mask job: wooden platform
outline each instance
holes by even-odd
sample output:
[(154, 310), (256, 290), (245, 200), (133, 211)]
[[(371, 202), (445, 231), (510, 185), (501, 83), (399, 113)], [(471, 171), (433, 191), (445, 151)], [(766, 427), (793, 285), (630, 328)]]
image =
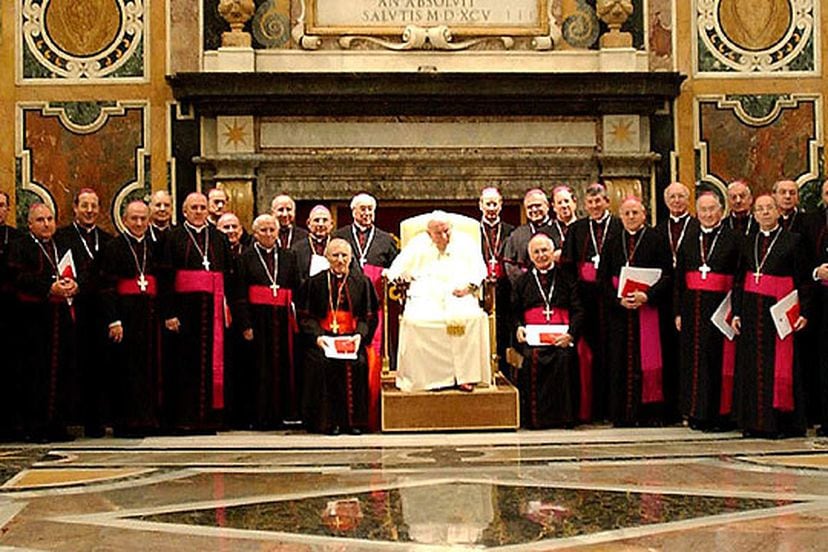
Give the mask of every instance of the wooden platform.
[(396, 388), (393, 379), (384, 380), (381, 397), (382, 411), (382, 432), (466, 430), (515, 430), (520, 426), (518, 391), (506, 378), (499, 374), (496, 378), (496, 385), (489, 388), (479, 387), (470, 393), (453, 389), (440, 391), (415, 392), (405, 393)]

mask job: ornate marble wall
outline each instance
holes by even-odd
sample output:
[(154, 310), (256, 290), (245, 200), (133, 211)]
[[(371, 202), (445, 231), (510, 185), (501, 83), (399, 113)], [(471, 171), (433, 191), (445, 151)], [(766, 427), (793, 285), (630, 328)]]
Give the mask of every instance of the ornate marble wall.
[[(505, 3), (482, 0), (477, 5), (516, 10), (537, 5), (521, 16), (531, 23), (481, 30), (479, 26), (394, 24), (352, 32), (331, 29), (313, 17), (328, 0), (253, 0), (238, 31), (249, 33), (252, 56), (242, 48), (222, 48), (222, 35), (231, 29), (219, 13), (217, 0), (152, 2), (143, 0), (17, 0), (1, 6), (0, 63), (15, 70), (0, 82), (0, 125), (12, 139), (0, 144), (0, 189), (13, 190), (23, 209), (33, 191), (47, 197), (65, 214), (63, 197), (83, 180), (100, 179), (101, 194), (113, 202), (128, 187), (171, 188), (180, 195), (224, 178), (228, 181), (250, 174), (209, 161), (219, 117), (243, 117), (258, 134), (261, 120), (251, 112), (201, 113), (191, 105), (178, 105), (165, 76), (177, 73), (222, 70), (227, 66), (264, 72), (349, 73), (357, 71), (395, 73), (567, 73), (680, 72), (688, 76), (677, 101), (645, 117), (646, 143), (636, 144), (652, 179), (637, 178), (644, 194), (675, 179), (721, 188), (731, 178), (746, 177), (762, 190), (783, 172), (805, 188), (824, 175), (823, 149), (825, 128), (823, 57), (828, 41), (824, 32), (828, 11), (816, 0), (615, 0), (515, 0)], [(465, 194), (488, 176), (516, 189), (534, 178), (586, 180), (597, 174), (626, 182), (630, 171), (623, 147), (613, 143), (612, 128), (619, 138), (644, 127), (627, 128), (623, 117), (639, 117), (642, 112), (596, 112), (596, 145), (590, 161), (568, 175), (566, 162), (540, 172), (521, 167), (511, 184), (490, 167), (514, 162), (501, 155), (495, 164), (474, 164), (473, 155), (439, 170)], [(254, 196), (275, 182), (282, 186), (299, 164), (265, 163), (260, 170), (255, 163), (249, 188)], [(49, 113), (63, 105), (119, 108), (125, 113), (107, 115), (105, 124), (78, 123)], [(608, 8), (634, 8), (619, 30), (628, 34), (632, 49), (601, 49), (601, 37), (609, 34)], [(220, 156), (268, 155), (256, 133), (243, 148), (226, 139)], [(384, 168), (386, 180), (420, 165), (413, 163)], [(403, 0), (348, 0), (370, 6), (404, 4)], [(323, 181), (296, 176), (297, 193)], [(117, 126), (128, 122), (130, 139), (114, 138)], [(365, 150), (349, 158), (356, 167)], [(229, 3), (243, 13), (244, 2)], [(222, 130), (231, 138), (238, 129)]]

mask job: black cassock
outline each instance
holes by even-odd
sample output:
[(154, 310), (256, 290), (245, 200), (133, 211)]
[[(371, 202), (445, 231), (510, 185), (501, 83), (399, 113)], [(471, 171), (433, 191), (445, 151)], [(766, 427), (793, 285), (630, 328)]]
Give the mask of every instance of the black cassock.
[[(812, 311), (813, 315), (808, 325), (817, 337), (818, 345), (815, 349), (819, 358), (819, 366), (818, 383), (815, 393), (808, 393), (809, 406), (812, 396), (817, 395), (817, 423), (821, 424), (819, 435), (828, 435), (828, 281), (816, 281), (814, 299), (816, 303)], [(805, 225), (809, 238), (809, 243), (813, 248), (814, 260), (811, 264), (813, 269), (824, 263), (828, 263), (828, 210), (823, 206), (817, 210), (807, 215)]]
[[(610, 378), (610, 420), (617, 426), (660, 423), (663, 400), (663, 390), (657, 369), (647, 370), (652, 376), (645, 377), (642, 361), (647, 359), (657, 366), (661, 363), (661, 347), (654, 338), (660, 333), (657, 322), (652, 326), (646, 325), (645, 339), (653, 342), (642, 352), (642, 340), (641, 325), (653, 317), (664, 297), (672, 292), (672, 260), (669, 247), (661, 235), (646, 225), (634, 235), (623, 230), (606, 243), (598, 273), (605, 298), (610, 306), (610, 320), (607, 346)], [(648, 301), (642, 306), (633, 310), (622, 307), (617, 296), (617, 282), (622, 268), (627, 262), (633, 267), (662, 269), (661, 278), (647, 291)]]
[(296, 260), (300, 284), (306, 281), (310, 276), (310, 269), (315, 255), (324, 257), (324, 251), (331, 238), (325, 238), (321, 240), (315, 240), (312, 235), (306, 234), (304, 238), (294, 242), (290, 249), (294, 253)]
[(101, 321), (102, 331), (107, 331), (110, 324), (120, 321), (123, 329), (123, 340), (119, 343), (109, 342), (110, 381), (113, 391), (113, 415), (116, 432), (128, 435), (142, 435), (160, 428), (162, 396), (161, 352), (160, 347), (161, 325), (158, 314), (155, 246), (147, 234), (140, 242), (133, 237), (123, 234), (108, 243), (100, 257), (102, 298), (105, 314)]
[[(206, 224), (201, 232), (195, 232), (186, 223), (170, 231), (165, 240), (159, 273), (161, 321), (178, 318), (180, 325), (179, 333), (170, 333), (169, 350), (164, 352), (165, 364), (164, 375), (166, 404), (169, 408), (166, 413), (173, 428), (184, 431), (213, 430), (219, 425), (224, 404), (224, 350), (213, 345), (219, 343), (213, 338), (224, 334), (225, 320), (225, 307), (222, 295), (216, 291), (220, 281), (226, 298), (228, 290), (233, 290), (232, 262), (226, 237), (212, 226)], [(206, 248), (209, 271), (205, 270), (203, 255)]]
[[(234, 364), (234, 393), (231, 399), (231, 407), (238, 422), (259, 429), (270, 429), (280, 426), (284, 419), (297, 419), (301, 389), (298, 385), (297, 371), (291, 351), (297, 329), (292, 301), (298, 286), (298, 276), (295, 258), (292, 251), (275, 249), (268, 251), (254, 244), (240, 257), (238, 282), (240, 289), (235, 302), (235, 324), (240, 332), (253, 329), (253, 341), (248, 343), (250, 362)], [(277, 289), (272, 288), (274, 269)]]
[(508, 368), (506, 360), (506, 351), (511, 343), (511, 332), (512, 328), (510, 303), (511, 297), (511, 284), (507, 276), (503, 261), (503, 256), (506, 242), (514, 229), (514, 225), (501, 221), (491, 226), (482, 219), (480, 223), (481, 251), (487, 267), (488, 282), (495, 281), (493, 298), (491, 288), (487, 288), (486, 302), (490, 303), (493, 299), (496, 306), (496, 338), (500, 369), (505, 373)]
[[(811, 263), (807, 262), (801, 236), (780, 228), (766, 236), (760, 231), (742, 242), (740, 269), (737, 275), (733, 306), (734, 316), (741, 317), (741, 331), (738, 339), (734, 383), (734, 413), (737, 424), (746, 433), (761, 436), (788, 436), (803, 435), (806, 429), (803, 369), (817, 369), (813, 366), (802, 366), (792, 335), (787, 336), (784, 344), (780, 342), (769, 308), (795, 287), (799, 295), (801, 315), (809, 319), (812, 289), (810, 278)], [(791, 380), (787, 386), (776, 375), (775, 365), (777, 350), (781, 352), (787, 349), (792, 352)], [(752, 289), (757, 286), (774, 286), (776, 290)], [(759, 265), (761, 275), (757, 285), (755, 274)]]
[[(515, 345), (524, 358), (518, 374), (518, 386), (520, 391), (521, 425), (535, 429), (551, 427), (569, 427), (578, 422), (579, 398), (580, 394), (578, 357), (575, 347), (533, 346), (524, 343)], [(580, 335), (583, 327), (584, 311), (574, 279), (568, 271), (555, 267), (543, 275), (531, 268), (515, 282), (512, 292), (512, 314), (515, 329), (528, 323), (569, 324), (569, 333), (573, 338), (573, 345)], [(548, 301), (550, 290), (551, 294), (549, 323), (541, 311), (546, 309), (545, 295)]]
[(540, 224), (529, 222), (514, 229), (507, 238), (503, 249), (503, 256), (506, 272), (511, 283), (514, 284), (521, 274), (527, 271), (531, 264), (527, 250), (530, 239), (537, 233), (542, 233), (552, 238), (556, 249), (560, 248), (562, 243), (560, 234), (551, 220), (547, 219), (544, 223)]
[(338, 229), (333, 236), (345, 239), (351, 245), (353, 253), (353, 264), (360, 266), (360, 255), (364, 256), (366, 264), (385, 268), (389, 267), (399, 252), (396, 242), (391, 234), (374, 226), (366, 232), (360, 232), (356, 226), (351, 224)]
[(101, 331), (102, 305), (99, 296), (99, 256), (113, 236), (98, 227), (87, 230), (74, 222), (57, 230), (54, 238), (60, 247), (71, 248), (77, 275), (79, 291), (73, 303), (78, 331), (76, 375), (72, 376), (73, 398), (70, 414), (74, 422), (84, 424), (90, 435), (102, 435), (104, 425), (109, 422), (111, 405), (106, 384), (107, 367), (104, 362), (106, 346), (106, 333)]
[(17, 229), (0, 224), (0, 350), (4, 351), (7, 360), (0, 372), (0, 376), (4, 383), (3, 388), (0, 392), (0, 439), (9, 436), (13, 436), (19, 423), (20, 394), (19, 387), (19, 380), (16, 368), (16, 343), (17, 307), (13, 277), (8, 264), (11, 245), (22, 235)]
[[(736, 342), (726, 340), (724, 335), (711, 321), (711, 317), (733, 287), (734, 278), (739, 260), (741, 237), (725, 224), (721, 224), (707, 234), (696, 227), (689, 231), (678, 253), (675, 280), (676, 292), (674, 314), (681, 316), (682, 328), (679, 337), (680, 410), (683, 415), (688, 417), (691, 425), (700, 429), (725, 428), (731, 411), (733, 388), (733, 365)], [(723, 375), (723, 365), (728, 368)]]
[(20, 354), (18, 358), (21, 386), (23, 429), (31, 436), (37, 438), (61, 436), (65, 431), (71, 399), (71, 378), (74, 373), (76, 328), (72, 311), (66, 299), (51, 295), (50, 288), (56, 280), (56, 266), (66, 249), (55, 247), (54, 239), (42, 244), (42, 250), (32, 235), (25, 235), (11, 245), (9, 262), (13, 273), (19, 301), (19, 317), (17, 323)]
[[(666, 294), (659, 305), (660, 333), (663, 350), (663, 357), (664, 417), (667, 422), (680, 422), (680, 410), (679, 337), (674, 321), (674, 308), (672, 294)], [(698, 229), (700, 225), (697, 219), (686, 212), (683, 216), (676, 218), (669, 215), (659, 222), (653, 229), (662, 234), (664, 240), (669, 244), (674, 267), (680, 249), (686, 241), (689, 233)]]
[(607, 353), (609, 318), (609, 304), (597, 280), (597, 272), (605, 244), (620, 232), (622, 228), (621, 221), (607, 213), (606, 217), (599, 221), (594, 221), (588, 218), (578, 220), (571, 225), (562, 256), (562, 260), (573, 272), (577, 273), (577, 288), (584, 306), (585, 316), (583, 336), (591, 351), (591, 371), (589, 381), (582, 381), (583, 392), (588, 392), (590, 401), (585, 405), (582, 401), (581, 409), (584, 419), (604, 420), (608, 417), (609, 391), (609, 374), (607, 362)]
[[(364, 429), (368, 421), (368, 370), (366, 354), (366, 346), (372, 338), (377, 324), (377, 297), (373, 286), (366, 276), (359, 273), (350, 273), (339, 295), (338, 290), (340, 281), (327, 269), (303, 283), (297, 298), (297, 306), (301, 330), (307, 341), (303, 365), (305, 373), (303, 407), (303, 418), (308, 430), (326, 432), (337, 428)], [(353, 317), (355, 328), (340, 330), (339, 334), (359, 333), (361, 340), (357, 360), (328, 359), (316, 343), (317, 336), (334, 335), (330, 322), (334, 311)], [(336, 310), (337, 297), (341, 298)]]

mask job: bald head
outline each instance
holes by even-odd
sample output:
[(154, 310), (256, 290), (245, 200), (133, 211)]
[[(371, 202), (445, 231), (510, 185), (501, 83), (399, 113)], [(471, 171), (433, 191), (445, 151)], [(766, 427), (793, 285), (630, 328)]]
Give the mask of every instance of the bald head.
[(202, 227), (206, 222), (208, 213), (207, 208), (207, 197), (203, 194), (198, 192), (194, 192), (187, 195), (183, 204), (183, 213), (185, 218), (188, 223), (195, 227)]
[(493, 186), (482, 189), (479, 200), (479, 208), (485, 220), (491, 223), (495, 223), (499, 219), (502, 208), (502, 196), (499, 190)]
[(552, 267), (555, 250), (555, 245), (551, 238), (545, 234), (539, 233), (532, 237), (529, 241), (527, 248), (530, 259), (535, 267), (540, 270), (546, 270)]
[(127, 206), (122, 217), (122, 221), (127, 230), (134, 236), (140, 238), (144, 236), (148, 227), (150, 208), (142, 201), (131, 201)]
[(673, 182), (664, 189), (664, 201), (671, 215), (677, 217), (684, 215), (688, 211), (690, 194), (690, 190), (683, 184), (679, 182)]

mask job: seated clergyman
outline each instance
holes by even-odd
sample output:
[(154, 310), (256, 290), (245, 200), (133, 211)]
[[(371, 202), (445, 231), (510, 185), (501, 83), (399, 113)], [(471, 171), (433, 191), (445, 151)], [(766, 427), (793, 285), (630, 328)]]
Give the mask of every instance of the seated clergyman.
[(388, 280), (409, 282), (406, 304), (400, 327), (397, 379), (397, 387), (405, 391), (445, 388), (457, 385), (462, 391), (471, 391), (477, 383), (489, 383), (491, 376), (488, 358), (488, 329), (486, 315), (480, 307), (476, 292), (486, 275), (486, 267), (478, 246), (471, 237), (459, 232), (452, 232), (452, 220), (448, 213), (436, 211), (429, 216), (426, 232), (416, 235), (403, 249), (386, 273)]

